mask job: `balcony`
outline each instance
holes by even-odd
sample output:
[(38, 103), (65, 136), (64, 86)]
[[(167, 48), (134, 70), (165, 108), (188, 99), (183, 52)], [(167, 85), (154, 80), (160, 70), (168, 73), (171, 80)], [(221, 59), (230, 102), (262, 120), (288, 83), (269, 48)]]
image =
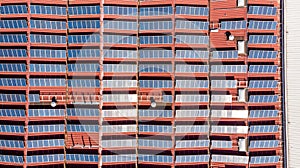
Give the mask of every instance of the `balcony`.
[(115, 110), (102, 110), (103, 118), (104, 121), (121, 121), (125, 120), (123, 121), (132, 120), (136, 120), (137, 116), (137, 110), (135, 109), (119, 109)]
[(26, 90), (27, 86), (26, 88), (26, 79), (24, 78), (0, 78), (0, 89), (3, 90)]
[(168, 140), (161, 140), (139, 139), (138, 142), (138, 146), (139, 144), (138, 148), (142, 150), (144, 149), (149, 150), (163, 150), (163, 151), (167, 150), (171, 150), (172, 148), (172, 141)]
[(176, 80), (176, 84), (175, 89), (177, 91), (208, 91), (209, 89), (209, 81), (207, 80)]
[(104, 136), (107, 135), (120, 135), (124, 134), (125, 135), (132, 135), (136, 134), (137, 130), (137, 125), (103, 125), (102, 127), (102, 131)]
[[(140, 18), (141, 20), (160, 19), (172, 19), (173, 13), (173, 7), (171, 6), (162, 6), (158, 7), (141, 7), (140, 10)], [(167, 1), (165, 2), (169, 2), (171, 1)], [(154, 0), (153, 2), (155, 2)], [(142, 3), (143, 5), (143, 2)], [(161, 3), (160, 4), (161, 6)]]
[(209, 15), (209, 9), (207, 7), (189, 6), (176, 6), (176, 12), (175, 17), (177, 18), (188, 19), (186, 20), (192, 19), (203, 20), (207, 20)]
[(0, 49), (0, 60), (26, 60), (27, 58), (27, 50), (25, 49)]
[(64, 125), (60, 124), (54, 124), (50, 125), (30, 125), (28, 126), (28, 130), (29, 136), (36, 136), (51, 135), (49, 134), (53, 135), (64, 134)]
[(244, 166), (248, 165), (249, 160), (249, 156), (245, 156), (229, 155), (217, 155), (213, 154), (212, 157), (212, 161), (211, 159), (212, 165), (216, 166), (219, 165), (217, 166), (226, 165), (231, 165), (238, 166), (236, 165)]
[(112, 139), (114, 140), (102, 140), (102, 146), (103, 150), (121, 150), (119, 149), (123, 150), (127, 150), (134, 149), (137, 147), (137, 140), (135, 139), (116, 139), (118, 140)]
[(211, 120), (220, 121), (235, 121), (239, 120), (246, 121), (248, 118), (248, 110), (212, 110), (211, 113)]
[(29, 140), (27, 143), (28, 151), (32, 151), (45, 150), (55, 150), (64, 149), (64, 139), (44, 139), (42, 140)]
[(0, 155), (0, 161), (1, 165), (6, 165), (10, 166), (8, 165), (17, 166), (23, 166), (24, 161), (23, 160), (23, 156), (7, 155)]
[[(6, 5), (4, 3), (4, 6), (1, 6), (0, 9), (1, 18), (27, 18), (28, 14), (28, 10), (26, 5)], [(9, 3), (11, 4), (11, 2)], [(24, 3), (23, 1), (22, 3)]]
[(209, 133), (209, 126), (207, 125), (176, 125), (176, 130), (175, 132), (176, 136), (181, 136), (185, 135), (183, 136), (190, 135), (208, 135)]
[(208, 155), (178, 155), (176, 156), (175, 165), (194, 165), (192, 166), (197, 165), (208, 165), (209, 163), (210, 156)]
[(0, 140), (0, 148), (2, 151), (6, 150), (19, 151), (23, 151), (24, 149), (24, 141), (16, 140)]
[(139, 125), (139, 134), (150, 135), (155, 135), (170, 136), (172, 133), (172, 126), (166, 125)]
[(208, 62), (209, 54), (209, 52), (204, 50), (195, 50), (197, 49), (189, 50), (178, 50), (177, 48), (176, 52), (175, 61), (180, 62)]
[(130, 7), (118, 6), (106, 5), (108, 6), (104, 6), (104, 19), (114, 19), (112, 20), (118, 19), (135, 20), (137, 19), (138, 10), (137, 7)]
[(182, 106), (199, 105), (208, 105), (209, 101), (209, 96), (207, 95), (203, 95), (199, 94), (201, 95), (176, 95), (175, 104), (177, 106)]
[(64, 154), (54, 154), (50, 155), (37, 155), (27, 156), (27, 158), (26, 158), (28, 166), (45, 165), (62, 164), (64, 163)]
[(180, 151), (183, 150), (181, 151), (193, 150), (191, 151), (198, 150), (208, 150), (210, 142), (209, 140), (179, 140), (175, 142), (175, 147), (176, 151)]
[(26, 34), (0, 34), (0, 46), (3, 47), (26, 47), (27, 45), (27, 38)]
[(209, 115), (209, 111), (207, 110), (176, 110), (176, 114), (175, 119), (177, 121), (206, 121), (208, 119)]
[(219, 136), (223, 136), (238, 135), (247, 135), (248, 133), (248, 126), (227, 126), (213, 125), (215, 126), (211, 126), (211, 135)]
[(103, 165), (109, 165), (126, 164), (132, 164), (136, 163), (137, 159), (136, 155), (134, 154), (121, 154), (119, 155), (102, 155), (102, 161)]
[(172, 110), (140, 110), (138, 111), (139, 113), (139, 120), (143, 120), (160, 121), (171, 121), (173, 119), (173, 115)]
[(66, 154), (66, 160), (68, 164), (98, 164), (98, 155), (84, 154)]
[[(72, 19), (85, 19), (89, 18), (96, 19), (100, 19), (100, 6), (98, 5), (93, 6), (91, 5), (87, 5), (85, 6), (70, 6), (68, 7), (69, 17)], [(82, 5), (83, 2), (81, 0), (80, 4)], [(72, 1), (71, 3), (73, 3)]]
[(176, 64), (175, 73), (176, 76), (187, 77), (185, 76), (194, 77), (207, 77), (209, 72), (209, 66), (207, 65), (190, 65), (180, 64)]
[(21, 136), (23, 136), (24, 132), (25, 132), (24, 130), (24, 126), (16, 125), (0, 125), (0, 134), (3, 135)]

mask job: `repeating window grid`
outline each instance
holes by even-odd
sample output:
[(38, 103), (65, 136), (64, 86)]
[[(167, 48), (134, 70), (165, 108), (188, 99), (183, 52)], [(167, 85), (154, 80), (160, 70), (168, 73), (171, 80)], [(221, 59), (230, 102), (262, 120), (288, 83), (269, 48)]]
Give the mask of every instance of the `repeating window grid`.
[(250, 113), (249, 117), (252, 118), (269, 118), (278, 117), (279, 113), (279, 111), (277, 110), (251, 110)]
[(173, 43), (173, 39), (172, 36), (168, 35), (163, 35), (159, 36), (140, 36), (140, 44), (171, 44)]
[(172, 88), (173, 86), (173, 82), (169, 80), (139, 80), (139, 86), (142, 88)]
[(137, 94), (106, 94), (104, 95), (103, 96), (103, 102), (137, 102)]
[(183, 15), (188, 15), (203, 16), (208, 16), (209, 14), (209, 9), (205, 7), (199, 7), (183, 6), (176, 6), (176, 14)]
[(178, 125), (177, 124), (175, 133), (208, 133), (209, 131), (209, 126), (207, 125)]
[(277, 36), (271, 35), (250, 35), (249, 38), (249, 44), (276, 44), (277, 42)]
[(72, 6), (68, 7), (68, 14), (71, 15), (81, 15), (96, 14), (100, 14), (100, 6)]
[(28, 132), (31, 133), (47, 132), (64, 132), (64, 125), (60, 124), (56, 124), (58, 125), (29, 125), (28, 128)]
[(211, 72), (214, 73), (247, 73), (247, 65), (212, 65), (211, 68)]
[(26, 143), (28, 143), (28, 148), (36, 148), (51, 147), (63, 147), (64, 145), (64, 139), (48, 139), (44, 140), (30, 140)]
[(70, 132), (99, 132), (98, 127), (98, 125), (86, 125), (80, 124), (82, 125), (74, 124), (68, 124), (67, 127), (67, 131)]
[(23, 156), (8, 155), (0, 155), (0, 162), (6, 162), (19, 163), (23, 163)]
[(177, 155), (176, 157), (176, 161), (174, 162), (179, 163), (195, 162), (209, 162), (209, 160), (210, 156), (208, 155), (181, 155), (183, 156)]
[(176, 88), (208, 88), (209, 86), (209, 81), (207, 80), (176, 80)]
[(209, 147), (209, 145), (210, 141), (208, 140), (179, 140), (175, 142), (175, 148), (196, 148), (205, 147)]
[(138, 113), (139, 111), (139, 116), (142, 117), (160, 117), (167, 118), (171, 118), (173, 117), (172, 110), (139, 110)]
[(208, 44), (209, 42), (209, 36), (193, 35), (176, 35), (176, 43), (181, 44)]
[(3, 43), (26, 43), (27, 41), (27, 39), (26, 34), (0, 34), (0, 42)]
[(212, 128), (211, 132), (214, 133), (224, 133), (239, 134), (247, 134), (248, 132), (248, 126), (212, 126)]
[(251, 29), (266, 30), (276, 30), (277, 26), (277, 22), (275, 21), (258, 21), (250, 20), (249, 23), (249, 27), (247, 28)]
[(173, 96), (171, 95), (163, 95), (163, 102), (166, 103), (173, 103)]
[(187, 102), (208, 102), (209, 96), (207, 95), (176, 95), (176, 100), (174, 101), (179, 102), (184, 102), (182, 103)]
[(139, 125), (138, 128), (139, 128), (139, 132), (151, 132), (166, 133), (172, 133), (172, 126), (162, 125)]
[(83, 162), (98, 162), (98, 155), (84, 154), (66, 154), (66, 160), (68, 161)]
[(249, 160), (249, 156), (242, 156), (226, 155), (212, 155), (212, 162), (228, 163), (235, 163), (244, 164), (248, 164)]
[(277, 80), (251, 80), (249, 83), (249, 88), (277, 88), (278, 82)]
[(208, 22), (198, 21), (190, 21), (180, 20), (176, 20), (176, 29), (181, 29), (196, 30), (207, 30), (209, 29)]
[(103, 114), (103, 117), (137, 117), (137, 110), (135, 109), (120, 109), (118, 110), (102, 110)]
[(39, 58), (66, 58), (66, 51), (64, 50), (57, 50), (41, 49), (30, 49), (30, 57)]
[(222, 21), (221, 24), (221, 29), (224, 30), (231, 30), (242, 29), (246, 29), (247, 22), (244, 20), (242, 21)]
[(30, 86), (43, 87), (48, 86), (55, 87), (59, 87), (66, 86), (65, 82), (67, 81), (65, 79), (57, 78), (32, 78), (30, 79), (29, 80), (29, 84)]
[(153, 140), (143, 139), (139, 139), (138, 141), (138, 145), (144, 147), (162, 148), (172, 148), (172, 141), (162, 140)]
[(0, 94), (0, 102), (26, 102), (26, 98), (24, 94)]
[(0, 147), (16, 148), (24, 148), (24, 143), (23, 141), (13, 140), (0, 140)]
[(36, 5), (30, 5), (30, 13), (33, 14), (38, 14), (55, 15), (66, 15), (67, 11), (66, 13), (66, 7), (58, 6), (52, 6)]
[(29, 102), (40, 102), (40, 99), (39, 94), (29, 94)]
[[(131, 16), (136, 16), (138, 12), (137, 8), (135, 7), (129, 7), (113, 6), (104, 6), (104, 14), (113, 15)], [(142, 12), (140, 12), (141, 14), (142, 17)]]
[(62, 21), (55, 21), (39, 20), (30, 20), (30, 28), (43, 29), (60, 30), (65, 30), (66, 28), (66, 22)]
[(71, 29), (85, 29), (100, 28), (100, 20), (70, 20), (72, 21), (68, 21), (68, 28)]
[(279, 141), (277, 140), (261, 140), (257, 141), (253, 140), (254, 141), (250, 141), (250, 145), (249, 148), (274, 148), (279, 146)]
[(139, 72), (164, 72), (171, 73), (173, 72), (172, 65), (170, 64), (140, 64), (139, 67)]
[(122, 147), (136, 147), (136, 139), (126, 139), (124, 140), (102, 140), (102, 144), (101, 144), (103, 148), (110, 148), (119, 147), (117, 148)]
[(108, 20), (104, 20), (104, 25), (103, 25), (105, 29), (109, 29), (122, 30), (137, 30), (138, 26), (137, 27), (137, 22), (129, 21), (120, 21)]
[(122, 154), (124, 155), (102, 155), (102, 161), (103, 163), (114, 162), (130, 162), (138, 160), (136, 159), (136, 155), (134, 154), (126, 155)]
[(68, 57), (71, 58), (99, 58), (100, 56), (100, 50), (98, 49), (72, 49), (68, 50)]
[(172, 30), (173, 26), (173, 25), (172, 21), (143, 21), (139, 23), (140, 25), (140, 30)]
[(4, 29), (8, 28), (12, 29), (13, 28), (27, 28), (27, 21), (25, 20), (0, 20), (0, 29)]
[(249, 68), (249, 72), (252, 73), (276, 73), (277, 71), (278, 66), (276, 65), (250, 65)]
[(224, 103), (222, 102), (227, 103), (231, 103), (232, 101), (232, 95), (211, 95), (211, 102), (219, 102)]
[(67, 108), (67, 115), (70, 116), (96, 116), (94, 117), (99, 116), (100, 112), (99, 113), (99, 109), (95, 109), (81, 108)]
[(24, 78), (0, 78), (0, 86), (26, 86), (26, 79)]
[(68, 82), (68, 86), (71, 87), (76, 87), (80, 88), (87, 87), (92, 87), (96, 88), (100, 87), (100, 81), (96, 79), (97, 80), (93, 79), (69, 79)]
[(25, 117), (25, 110), (23, 109), (0, 109), (0, 116), (5, 117), (5, 116), (10, 117)]
[(27, 6), (25, 5), (7, 5), (3, 6), (0, 6), (0, 13), (3, 14), (24, 14), (28, 13)]
[(259, 15), (266, 15), (275, 16), (277, 11), (277, 8), (276, 7), (264, 6), (249, 6), (248, 14)]
[(27, 50), (25, 49), (0, 49), (0, 57), (27, 57)]
[(212, 54), (212, 58), (217, 59), (234, 59), (238, 58), (238, 51), (236, 50), (231, 50), (229, 51), (213, 51)]
[(136, 73), (137, 71), (137, 65), (135, 64), (104, 64), (103, 67), (104, 72), (120, 72), (125, 73), (123, 72), (132, 73)]
[(28, 156), (26, 157), (27, 163), (36, 163), (51, 162), (57, 162), (64, 161), (64, 154), (54, 154), (50, 155), (38, 155)]
[(90, 35), (69, 35), (68, 38), (68, 43), (72, 44), (85, 43), (100, 43), (100, 34), (94, 34)]
[(263, 103), (273, 102), (277, 102), (278, 100), (278, 95), (250, 95), (249, 100), (249, 102), (261, 103), (265, 102)]
[(250, 133), (274, 133), (279, 131), (279, 126), (277, 125), (253, 125), (255, 126), (250, 126)]
[(237, 80), (211, 80), (211, 88), (237, 88)]
[(137, 87), (137, 83), (139, 83), (135, 80), (103, 80), (103, 87), (106, 88), (128, 88)]
[(31, 34), (30, 37), (30, 41), (33, 43), (37, 43), (54, 44), (65, 44), (66, 42), (66, 36), (54, 35), (43, 35), (35, 34)]
[(274, 163), (278, 163), (280, 159), (280, 156), (252, 156), (250, 159), (250, 164), (261, 164)]
[(214, 148), (232, 148), (232, 141), (227, 141), (215, 140), (210, 141), (212, 142), (212, 143), (211, 147)]
[(137, 57), (137, 51), (125, 50), (105, 50), (103, 51), (104, 55), (104, 58), (121, 58), (136, 59)]
[(117, 44), (136, 44), (137, 42), (137, 37), (135, 36), (118, 35), (117, 35), (103, 35), (103, 39), (104, 43)]
[(176, 110), (176, 118), (189, 117), (208, 117), (209, 113), (209, 111), (207, 110)]
[(31, 117), (48, 117), (55, 116), (55, 117), (62, 116), (60, 117), (64, 116), (64, 110), (62, 109), (29, 109), (28, 112), (28, 116)]
[(171, 50), (140, 50), (140, 58), (173, 58), (173, 54)]
[(153, 162), (168, 163), (172, 163), (172, 156), (160, 155), (153, 155), (139, 154), (138, 156), (138, 160), (144, 162)]
[(263, 59), (275, 59), (277, 57), (278, 53), (278, 51), (274, 51), (258, 50), (251, 50), (250, 49), (248, 58)]
[(163, 7), (141, 7), (140, 10), (140, 16), (157, 16), (172, 15), (173, 13), (173, 7), (171, 6), (165, 6)]
[(30, 72), (66, 72), (66, 65), (60, 64), (30, 64)]
[(102, 132), (105, 133), (119, 133), (123, 132), (121, 133), (128, 132), (136, 132), (136, 131), (137, 126), (135, 125), (103, 125), (102, 128)]
[(99, 64), (85, 64), (78, 63), (74, 64), (68, 64), (68, 71), (71, 72), (100, 72), (100, 68)]
[(24, 126), (12, 125), (0, 125), (0, 132), (13, 133), (24, 133)]
[(26, 72), (26, 64), (2, 64), (4, 63), (0, 64), (0, 72)]
[(208, 51), (196, 50), (176, 50), (176, 56), (174, 57), (181, 59), (189, 58), (192, 59), (208, 59), (209, 55), (209, 52)]
[(209, 66), (207, 65), (182, 65), (178, 64), (177, 63), (175, 72), (180, 73), (207, 73), (209, 70)]

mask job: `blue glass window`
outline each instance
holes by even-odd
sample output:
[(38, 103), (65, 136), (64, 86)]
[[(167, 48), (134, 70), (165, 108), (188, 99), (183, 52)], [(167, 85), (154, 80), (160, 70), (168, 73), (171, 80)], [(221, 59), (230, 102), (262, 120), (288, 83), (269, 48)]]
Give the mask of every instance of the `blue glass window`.
[(71, 29), (81, 29), (96, 28), (100, 28), (100, 20), (71, 20), (73, 21), (68, 21), (68, 28)]
[(208, 16), (209, 12), (209, 9), (206, 7), (200, 7), (184, 6), (176, 6), (176, 14), (183, 15), (189, 15), (204, 16)]
[(27, 6), (25, 5), (7, 5), (3, 6), (0, 6), (0, 13), (3, 14), (24, 14), (28, 13)]
[(27, 41), (27, 39), (26, 34), (0, 34), (0, 42), (5, 43), (26, 43)]
[(0, 28), (27, 28), (27, 21), (25, 20), (0, 20)]
[(248, 13), (248, 14), (259, 15), (266, 15), (275, 16), (277, 11), (277, 8), (276, 7), (266, 6), (249, 6)]
[(100, 14), (100, 7), (99, 5), (97, 6), (74, 6), (68, 7), (69, 16), (70, 15), (80, 15), (95, 14)]
[(135, 7), (129, 7), (113, 6), (104, 6), (104, 14), (115, 15), (119, 15), (132, 16), (136, 16), (137, 14), (137, 8)]
[(62, 30), (66, 29), (66, 22), (62, 21), (55, 21), (39, 20), (30, 20), (30, 28), (41, 29), (49, 29), (58, 30)]
[(25, 49), (0, 49), (0, 57), (27, 57), (27, 50)]
[(64, 50), (58, 50), (42, 49), (30, 49), (30, 57), (37, 58), (66, 58), (66, 51)]
[(52, 6), (36, 5), (30, 5), (30, 13), (33, 14), (38, 14), (55, 15), (66, 15), (66, 7), (58, 6)]
[(31, 42), (33, 43), (37, 43), (54, 44), (65, 44), (66, 42), (66, 36), (54, 35), (45, 35), (35, 34), (31, 34), (30, 37)]
[(209, 42), (209, 36), (205, 36), (193, 35), (176, 35), (176, 43), (183, 44), (208, 44)]
[(68, 41), (70, 44), (75, 43), (100, 43), (100, 34), (94, 34), (90, 35), (69, 35), (68, 37)]
[(143, 44), (172, 44), (173, 40), (172, 36), (165, 35), (163, 36), (140, 36), (140, 43)]

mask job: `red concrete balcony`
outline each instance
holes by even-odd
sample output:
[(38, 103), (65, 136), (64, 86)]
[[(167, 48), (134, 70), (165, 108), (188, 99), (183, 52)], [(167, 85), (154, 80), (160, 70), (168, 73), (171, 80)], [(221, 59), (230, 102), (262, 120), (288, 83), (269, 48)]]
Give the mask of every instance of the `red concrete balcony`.
[(0, 86), (0, 90), (5, 90), (9, 91), (10, 90), (23, 90), (24, 91), (28, 88), (25, 86)]
[(188, 0), (190, 1), (182, 0), (175, 0), (175, 4), (178, 5), (201, 5), (201, 6), (203, 5), (208, 6), (209, 2), (208, 0)]
[[(237, 7), (233, 8), (222, 8), (216, 9), (210, 8), (210, 21), (212, 22), (219, 23), (221, 19), (222, 20), (227, 20), (242, 19), (247, 18), (247, 9), (246, 7), (242, 7), (236, 8)], [(235, 2), (237, 1), (232, 1)]]
[(24, 43), (2, 43), (4, 42), (0, 43), (0, 47), (27, 47), (27, 46), (29, 43), (28, 42)]
[(26, 28), (1, 28), (0, 31), (0, 33), (26, 33), (28, 29)]
[[(119, 5), (124, 5), (137, 6), (138, 5), (138, 1), (136, 0), (119, 0), (117, 3)], [(117, 1), (111, 0), (104, 0), (104, 5), (116, 5), (116, 2)]]
[(73, 0), (69, 2), (69, 5), (96, 5), (94, 4), (100, 5), (100, 1), (98, 0), (84, 0), (86, 1), (78, 0)]
[(248, 0), (247, 4), (248, 3), (250, 5), (272, 5), (280, 7), (278, 6), (280, 5), (278, 0), (267, 0), (263, 1), (257, 0)]
[(157, 0), (144, 0), (140, 1), (140, 6), (157, 6), (168, 5), (172, 5), (175, 0), (163, 0), (165, 1)]
[(222, 9), (231, 8), (236, 8), (237, 6), (237, 1), (212, 1), (211, 0), (210, 5), (211, 10), (216, 10), (220, 8)]
[(51, 33), (60, 34), (67, 34), (67, 30), (62, 30), (48, 29), (40, 29), (32, 28), (30, 29), (31, 33), (42, 33), (53, 34)]
[[(60, 20), (67, 20), (67, 15), (54, 15), (40, 14), (30, 14), (31, 19), (42, 19), (53, 20), (51, 19)], [(52, 1), (51, 5), (53, 3)]]
[(54, 4), (58, 5), (62, 5), (66, 6), (67, 4), (68, 3), (64, 0), (42, 0), (44, 1), (36, 0), (31, 0), (30, 2), (35, 4), (48, 5), (52, 5)]
[(128, 30), (114, 29), (105, 28), (104, 31), (104, 33), (113, 33), (120, 34), (131, 35), (135, 35), (139, 32), (136, 30)]

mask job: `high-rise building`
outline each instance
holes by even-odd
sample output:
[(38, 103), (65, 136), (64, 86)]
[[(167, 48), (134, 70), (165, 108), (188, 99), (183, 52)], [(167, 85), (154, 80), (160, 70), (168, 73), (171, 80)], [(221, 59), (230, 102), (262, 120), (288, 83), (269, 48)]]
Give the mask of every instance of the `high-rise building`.
[(283, 96), (282, 71), (282, 42), (281, 5), (280, 0), (104, 0), (0, 0), (0, 163), (1, 167), (92, 168), (153, 168), (219, 168), (281, 168), (285, 167), (285, 144)]

